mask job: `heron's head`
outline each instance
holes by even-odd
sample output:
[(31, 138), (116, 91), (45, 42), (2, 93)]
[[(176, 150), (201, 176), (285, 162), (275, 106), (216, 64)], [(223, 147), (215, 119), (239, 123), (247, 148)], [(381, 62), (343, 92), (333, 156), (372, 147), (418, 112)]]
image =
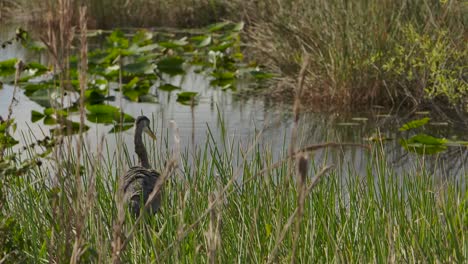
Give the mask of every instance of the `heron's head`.
[(152, 139), (156, 140), (156, 136), (150, 127), (150, 120), (145, 116), (139, 116), (136, 120), (135, 122), (137, 131), (141, 131), (147, 133)]

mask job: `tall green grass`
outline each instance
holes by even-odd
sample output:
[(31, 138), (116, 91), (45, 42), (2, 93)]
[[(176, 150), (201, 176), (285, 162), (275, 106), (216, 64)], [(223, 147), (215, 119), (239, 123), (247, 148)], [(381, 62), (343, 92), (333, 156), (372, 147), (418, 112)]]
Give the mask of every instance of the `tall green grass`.
[[(465, 262), (468, 257), (467, 229), (468, 223), (468, 196), (466, 190), (466, 175), (459, 183), (449, 179), (442, 182), (415, 163), (414, 169), (398, 175), (386, 161), (381, 147), (375, 146), (368, 156), (368, 170), (364, 176), (349, 169), (349, 176), (340, 175), (331, 170), (304, 198), (302, 218), (297, 218), (299, 190), (292, 163), (273, 160), (271, 150), (254, 141), (247, 146), (239, 144), (239, 139), (227, 139), (221, 143), (215, 141), (215, 135), (208, 133), (206, 143), (182, 152), (178, 157), (179, 167), (163, 187), (162, 212), (155, 216), (147, 216), (137, 224), (128, 213), (122, 228), (123, 240), (135, 223), (135, 232), (119, 256), (122, 263), (237, 262), (288, 262), (292, 260), (293, 244), (297, 243), (294, 258), (296, 262), (345, 262), (349, 263), (390, 262)], [(79, 181), (75, 181), (76, 148), (70, 152), (64, 151), (58, 160), (53, 157), (19, 175), (13, 174), (2, 175), (4, 198), (1, 209), (2, 239), (0, 258), (5, 258), (7, 263), (22, 262), (70, 262), (77, 226), (81, 226), (82, 242), (78, 252), (80, 262), (108, 262), (112, 259), (115, 228), (118, 223), (117, 180), (131, 164), (131, 154), (123, 143), (116, 153), (109, 153), (104, 144), (93, 149), (81, 145), (83, 156)], [(162, 172), (166, 158), (174, 156), (164, 136), (161, 145), (148, 144), (155, 167)], [(321, 165), (308, 165), (304, 186), (310, 186)], [(37, 158), (33, 149), (28, 148), (23, 159)], [(82, 184), (83, 190), (82, 197), (76, 197), (77, 184)]]
[[(395, 1), (302, 0), (296, 1), (281, 0), (277, 1), (264, 0), (247, 2), (237, 1), (232, 10), (243, 10), (244, 19), (250, 22), (248, 44), (253, 47), (253, 58), (261, 60), (283, 76), (287, 77), (296, 76), (300, 69), (302, 54), (307, 52), (311, 58), (311, 64), (308, 70), (307, 90), (309, 95), (304, 103), (312, 106), (329, 105), (329, 103), (340, 103), (346, 107), (360, 107), (378, 104), (399, 106), (404, 105), (417, 105), (438, 100), (466, 109), (466, 100), (468, 93), (468, 84), (464, 75), (468, 58), (468, 47), (466, 43), (466, 24), (468, 20), (468, 5), (463, 1), (452, 0), (442, 1), (437, 0)], [(283, 91), (290, 91), (289, 81), (282, 83)]]
[[(320, 75), (305, 74), (324, 66), (324, 76), (334, 85), (352, 75), (347, 71), (354, 45), (361, 46), (347, 37), (338, 37), (339, 32), (358, 38), (360, 34), (353, 35), (353, 17), (337, 20), (336, 29), (321, 24), (330, 45), (320, 53), (297, 46), (301, 53), (290, 57), (291, 73), (295, 75), (294, 63), (301, 62), (294, 113), (295, 120), (289, 153), (283, 152), (279, 161), (273, 159), (272, 150), (253, 139), (246, 147), (239, 139), (229, 139), (221, 122), (221, 135), (214, 135), (209, 131), (204, 144), (181, 151), (169, 144), (168, 131), (160, 140), (165, 146), (148, 144), (154, 166), (161, 171), (175, 162), (179, 165), (175, 171), (164, 184), (161, 213), (154, 217), (148, 216), (136, 221), (126, 214), (118, 192), (119, 178), (132, 164), (133, 159), (119, 134), (115, 134), (118, 149), (114, 152), (104, 143), (90, 149), (80, 140), (59, 135), (48, 143), (38, 144), (32, 133), (25, 135), (28, 145), (17, 156), (9, 150), (0, 158), (0, 262), (71, 262), (157, 263), (188, 262), (399, 262), (464, 262), (468, 257), (468, 244), (466, 240), (468, 221), (466, 175), (459, 181), (448, 180), (440, 183), (439, 178), (418, 164), (403, 174), (397, 174), (387, 162), (380, 146), (375, 146), (367, 157), (368, 169), (364, 176), (348, 167), (348, 176), (340, 175), (344, 168), (328, 172), (305, 156), (297, 156), (298, 166), (288, 155), (295, 154), (300, 110), (299, 101), (309, 87), (304, 79)], [(294, 3), (277, 1), (270, 7), (259, 8), (259, 17), (265, 16), (276, 7), (278, 14), (293, 23), (286, 15), (286, 10), (307, 14), (307, 7), (316, 12), (328, 10), (339, 19), (355, 5), (349, 2), (322, 2), (322, 6), (301, 6), (305, 1)], [(82, 61), (86, 62), (86, 20), (82, 19)], [(313, 32), (303, 31), (285, 36), (287, 44), (277, 51), (291, 51), (288, 37)], [(71, 24), (66, 24), (56, 34), (71, 34)], [(69, 43), (59, 43), (58, 49), (65, 52)], [(266, 44), (284, 44), (284, 37)], [(50, 155), (37, 155), (37, 151), (51, 151)], [(271, 30), (278, 26), (295, 24), (272, 24)], [(62, 11), (61, 20), (70, 21)], [(256, 21), (254, 31), (262, 25)], [(390, 11), (393, 4), (385, 1)], [(324, 59), (316, 60), (321, 53)], [(85, 113), (81, 104), (81, 116)]]

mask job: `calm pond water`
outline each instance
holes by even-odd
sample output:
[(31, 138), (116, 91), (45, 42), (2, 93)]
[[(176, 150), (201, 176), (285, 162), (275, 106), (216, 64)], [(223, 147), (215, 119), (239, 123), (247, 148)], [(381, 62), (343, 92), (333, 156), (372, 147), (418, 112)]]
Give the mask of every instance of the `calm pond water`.
[[(170, 121), (174, 120), (179, 128), (182, 149), (196, 145), (204, 144), (208, 137), (208, 127), (212, 131), (216, 142), (220, 145), (222, 122), (229, 139), (235, 138), (246, 145), (255, 138), (258, 131), (262, 131), (260, 138), (262, 145), (270, 147), (276, 159), (287, 149), (287, 143), (290, 139), (290, 132), (293, 125), (289, 104), (272, 103), (267, 96), (255, 97), (242, 97), (230, 91), (224, 91), (209, 86), (210, 77), (190, 71), (185, 76), (165, 77), (167, 82), (181, 87), (186, 91), (197, 91), (200, 95), (200, 103), (193, 108), (177, 103), (175, 94), (157, 90), (154, 86), (150, 92), (158, 98), (157, 103), (135, 103), (121, 98), (116, 93), (116, 99), (112, 104), (121, 107), (123, 111), (135, 117), (142, 114), (154, 118), (156, 133), (160, 135), (174, 132), (168, 128)], [(397, 141), (401, 136), (397, 129), (410, 119), (404, 116), (396, 116), (381, 108), (375, 108), (366, 113), (357, 113), (335, 114), (306, 112), (301, 115), (299, 133), (301, 146), (331, 141), (342, 142), (369, 143), (365, 140), (378, 132), (392, 139), (383, 143), (387, 159), (399, 173), (416, 166), (423, 158), (405, 151)], [(17, 123), (17, 130), (13, 135), (20, 143), (17, 148), (25, 143), (21, 133), (31, 131), (40, 138), (43, 133), (48, 134), (51, 127), (40, 122), (31, 123), (31, 110), (42, 112), (43, 108), (23, 94), (23, 90), (19, 89), (16, 95), (16, 101), (13, 105), (13, 116)], [(349, 169), (356, 170), (364, 175), (367, 169), (369, 155), (366, 151), (358, 148), (345, 148), (337, 150), (325, 150), (314, 152), (313, 157), (317, 164), (332, 163), (339, 165), (345, 175)], [(424, 158), (425, 164), (437, 171), (441, 178), (464, 179), (467, 173), (465, 164), (468, 158), (468, 152), (459, 148), (449, 148), (449, 152)], [(460, 140), (468, 140), (467, 126), (433, 118), (426, 132), (440, 137), (453, 138)], [(87, 122), (90, 128), (86, 133), (85, 143), (93, 150), (103, 135), (106, 139), (107, 148), (112, 152), (117, 148), (117, 136), (107, 133), (113, 126), (99, 125)], [(18, 58), (26, 62), (37, 61), (45, 64), (47, 59), (44, 54), (31, 52), (15, 44), (0, 50), (0, 61), (12, 58)], [(0, 91), (0, 116), (6, 117), (15, 87), (5, 84)], [(133, 129), (122, 132), (122, 139), (133, 154)], [(0, 29), (0, 42), (13, 36), (16, 27), (2, 27)], [(78, 121), (80, 116), (73, 116), (71, 120)], [(172, 135), (168, 139), (172, 145)], [(69, 93), (70, 100), (75, 96)], [(161, 140), (157, 145), (161, 147)], [(423, 112), (420, 117), (427, 114)], [(240, 85), (239, 90), (244, 89)]]

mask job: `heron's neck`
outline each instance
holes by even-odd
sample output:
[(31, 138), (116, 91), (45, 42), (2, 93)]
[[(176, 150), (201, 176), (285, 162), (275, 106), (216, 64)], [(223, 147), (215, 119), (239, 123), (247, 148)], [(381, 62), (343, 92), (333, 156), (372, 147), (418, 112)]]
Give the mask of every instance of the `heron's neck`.
[(144, 131), (135, 131), (135, 137), (134, 141), (135, 147), (135, 151), (138, 156), (142, 167), (149, 168), (150, 168), (149, 160), (148, 159), (148, 155), (145, 147), (143, 143), (143, 139), (142, 132)]

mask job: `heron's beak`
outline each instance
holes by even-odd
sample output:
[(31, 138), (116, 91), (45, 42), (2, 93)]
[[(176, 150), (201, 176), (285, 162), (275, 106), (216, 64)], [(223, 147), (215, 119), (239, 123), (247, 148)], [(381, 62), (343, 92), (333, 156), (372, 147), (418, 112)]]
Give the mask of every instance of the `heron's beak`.
[(150, 128), (149, 126), (146, 126), (144, 130), (153, 140), (156, 140), (157, 139), (155, 134), (154, 133)]

